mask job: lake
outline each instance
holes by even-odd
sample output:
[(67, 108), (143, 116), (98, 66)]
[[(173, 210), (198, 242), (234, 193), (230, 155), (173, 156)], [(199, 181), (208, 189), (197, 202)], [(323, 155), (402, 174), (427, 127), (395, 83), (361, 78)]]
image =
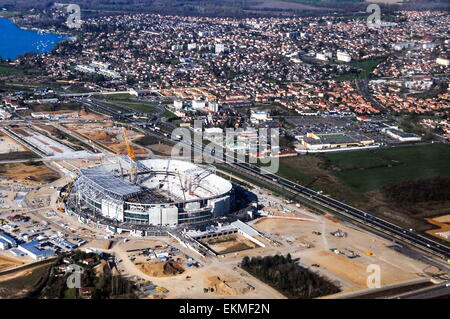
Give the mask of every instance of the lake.
[(50, 33), (43, 33), (36, 31), (22, 29), (16, 25), (9, 18), (0, 18), (0, 57), (4, 59), (15, 59), (20, 55), (27, 53), (45, 53), (50, 51), (60, 42), (69, 38), (70, 36)]

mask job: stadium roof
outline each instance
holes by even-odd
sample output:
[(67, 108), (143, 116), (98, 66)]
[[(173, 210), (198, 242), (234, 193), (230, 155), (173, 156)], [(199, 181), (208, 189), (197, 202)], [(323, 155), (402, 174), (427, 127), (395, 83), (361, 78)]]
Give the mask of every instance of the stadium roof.
[(100, 167), (96, 167), (88, 169), (84, 169), (80, 171), (80, 176), (84, 177), (87, 179), (98, 188), (108, 193), (116, 196), (122, 199), (132, 197), (142, 192), (143, 190), (142, 188), (129, 182), (126, 180), (115, 176)]

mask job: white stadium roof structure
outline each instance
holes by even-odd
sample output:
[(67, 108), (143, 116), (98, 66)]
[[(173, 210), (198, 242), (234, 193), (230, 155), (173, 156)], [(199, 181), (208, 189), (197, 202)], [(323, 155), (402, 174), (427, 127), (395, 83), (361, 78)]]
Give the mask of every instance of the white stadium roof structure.
[(68, 200), (72, 212), (77, 212), (85, 218), (101, 218), (130, 225), (160, 226), (176, 227), (177, 225), (204, 222), (230, 213), (233, 199), (232, 184), (225, 179), (215, 174), (215, 168), (211, 166), (199, 166), (189, 162), (167, 159), (152, 159), (133, 162), (124, 157), (112, 158), (108, 163), (80, 171), (75, 180), (72, 188), (74, 197), (70, 196)]
[(113, 175), (108, 171), (100, 167), (95, 167), (93, 168), (80, 170), (78, 178), (82, 179), (84, 183), (87, 183), (96, 188), (103, 191), (107, 194), (114, 198), (123, 200), (137, 195), (144, 190), (140, 187), (131, 183), (124, 179)]
[(171, 188), (167, 195), (171, 195), (175, 198), (171, 199), (177, 202), (197, 200), (200, 198), (210, 198), (231, 191), (232, 185), (230, 182), (215, 174), (215, 168), (212, 166), (202, 167), (187, 161), (164, 159), (153, 159), (138, 161), (136, 162), (137, 174), (144, 177), (135, 184), (126, 179), (126, 175), (121, 177), (119, 172), (123, 171), (127, 175), (130, 168), (130, 161), (123, 157), (118, 157), (113, 160), (113, 162), (96, 167), (80, 170), (76, 183), (79, 186), (83, 185), (96, 190), (96, 197), (101, 196), (101, 193), (114, 199), (125, 201), (151, 189), (155, 188), (154, 176), (163, 176), (172, 178)]

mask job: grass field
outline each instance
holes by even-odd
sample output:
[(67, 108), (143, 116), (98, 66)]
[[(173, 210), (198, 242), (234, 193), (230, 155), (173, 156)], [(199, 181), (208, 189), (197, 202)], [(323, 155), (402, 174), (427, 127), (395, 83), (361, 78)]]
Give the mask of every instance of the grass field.
[(18, 72), (17, 70), (11, 67), (4, 66), (0, 66), (0, 74), (10, 74)]
[(280, 168), (278, 174), (282, 176), (306, 185), (319, 178), (328, 177), (335, 177), (343, 184), (357, 192), (365, 192), (378, 190), (389, 184), (403, 181), (440, 176), (450, 176), (450, 145), (442, 144), (427, 144), (392, 148), (325, 153), (318, 155), (308, 155), (291, 158), (280, 159)]
[(104, 103), (108, 104), (108, 106), (112, 108), (117, 110), (124, 111), (120, 106), (128, 107), (138, 112), (147, 113), (153, 113), (156, 111), (155, 106), (159, 103), (151, 102), (147, 102), (141, 101), (131, 100), (132, 95), (122, 94), (104, 96), (96, 95), (96, 99)]
[(162, 115), (164, 117), (169, 118), (176, 117), (176, 115), (172, 112), (171, 111), (166, 109)]
[(21, 15), (21, 12), (12, 11), (10, 12), (5, 11), (7, 12), (2, 12), (0, 13), (0, 17), (7, 18), (9, 18)]
[(154, 113), (155, 111), (154, 105), (153, 103), (139, 102), (120, 102), (119, 104), (126, 106), (135, 110), (139, 112), (146, 113)]
[(384, 58), (379, 58), (375, 59), (371, 59), (360, 61), (353, 61), (348, 64), (350, 65), (359, 68), (363, 70), (363, 75), (364, 75), (368, 76), (376, 67), (379, 64), (386, 59)]
[(450, 145), (440, 144), (429, 144), (425, 145), (411, 146), (384, 149), (370, 150), (335, 153), (330, 153), (324, 156), (335, 166), (341, 171), (334, 173), (342, 182), (356, 191), (363, 192), (377, 190), (389, 184), (404, 181), (422, 178), (427, 178), (439, 176), (450, 176)]
[(113, 93), (109, 94), (99, 95), (95, 95), (92, 97), (98, 99), (117, 100), (127, 100), (133, 97), (131, 94), (125, 93)]
[(65, 290), (64, 293), (63, 299), (77, 299), (77, 289), (75, 288), (69, 288)]
[(394, 183), (441, 176), (450, 176), (450, 145), (444, 144), (425, 144), (421, 145), (405, 146), (393, 148), (386, 148), (371, 150), (348, 151), (316, 155), (306, 155), (280, 159), (279, 175), (326, 194), (391, 221), (423, 232), (433, 227), (424, 219), (447, 214), (450, 201), (429, 201), (416, 203), (402, 202), (396, 202), (386, 197), (383, 187)]
[(384, 58), (379, 58), (377, 59), (371, 59), (360, 61), (353, 61), (348, 63), (348, 65), (352, 66), (361, 70), (359, 73), (350, 73), (341, 75), (335, 78), (334, 80), (341, 81), (345, 81), (357, 79), (367, 79), (369, 78), (371, 73), (376, 67), (376, 66), (386, 59)]

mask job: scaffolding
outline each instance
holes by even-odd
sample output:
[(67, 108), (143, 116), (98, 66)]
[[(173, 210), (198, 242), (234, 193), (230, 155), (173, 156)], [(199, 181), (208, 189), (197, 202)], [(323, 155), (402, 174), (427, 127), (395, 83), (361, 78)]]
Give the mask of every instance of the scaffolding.
[(95, 189), (112, 198), (122, 201), (135, 196), (142, 192), (142, 188), (127, 181), (119, 177), (113, 175), (98, 166), (90, 169), (81, 169), (76, 184), (77, 190), (89, 188)]
[(190, 169), (186, 170), (187, 175), (188, 177), (186, 181), (187, 183), (187, 187), (185, 187), (189, 192), (191, 194), (198, 188), (203, 180), (209, 176), (216, 173), (216, 168), (212, 165), (208, 165), (204, 167), (197, 167)]

